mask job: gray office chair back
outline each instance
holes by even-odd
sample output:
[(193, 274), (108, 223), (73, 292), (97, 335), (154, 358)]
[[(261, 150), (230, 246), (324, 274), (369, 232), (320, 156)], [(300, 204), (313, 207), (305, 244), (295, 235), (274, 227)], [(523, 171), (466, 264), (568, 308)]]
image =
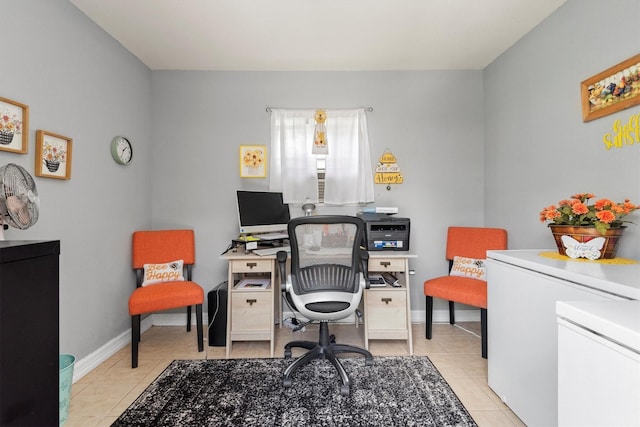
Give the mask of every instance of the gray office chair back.
[(290, 221), (288, 227), (291, 250), (291, 273), (289, 277), (291, 288), (291, 297), (297, 309), (303, 313), (319, 320), (324, 320), (324, 316), (313, 316), (314, 313), (333, 313), (332, 319), (347, 317), (354, 312), (358, 305), (353, 306), (353, 301), (361, 297), (363, 276), (361, 272), (363, 265), (363, 251), (361, 247), (364, 231), (364, 223), (360, 218), (348, 216), (313, 216), (296, 218)]
[(298, 285), (301, 292), (311, 292), (321, 289), (325, 290), (333, 289), (353, 292), (356, 287), (360, 256), (359, 249), (362, 239), (362, 232), (364, 227), (359, 218), (346, 216), (315, 216), (295, 219), (289, 222), (289, 237), (293, 236), (291, 243), (292, 272), (297, 272)]

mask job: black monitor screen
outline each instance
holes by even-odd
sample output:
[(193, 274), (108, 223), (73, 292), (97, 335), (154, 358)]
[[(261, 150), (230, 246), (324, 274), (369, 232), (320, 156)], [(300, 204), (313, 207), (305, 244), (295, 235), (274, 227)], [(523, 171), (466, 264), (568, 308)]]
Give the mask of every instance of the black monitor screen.
[(290, 219), (289, 205), (283, 203), (282, 193), (276, 192), (242, 191), (238, 189), (237, 194), (238, 209), (240, 232), (244, 234), (253, 233), (282, 231), (286, 230), (287, 224)]

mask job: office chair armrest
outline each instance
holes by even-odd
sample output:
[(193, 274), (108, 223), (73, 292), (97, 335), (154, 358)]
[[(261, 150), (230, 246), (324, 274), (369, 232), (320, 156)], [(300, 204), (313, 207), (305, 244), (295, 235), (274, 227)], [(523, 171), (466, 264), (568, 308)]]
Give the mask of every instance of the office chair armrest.
[(286, 251), (278, 251), (276, 255), (277, 260), (279, 265), (279, 270), (281, 286), (281, 291), (284, 292), (286, 291), (286, 263), (288, 255)]
[(370, 286), (368, 275), (368, 266), (369, 256), (368, 252), (365, 248), (361, 246), (359, 249), (360, 253), (360, 269), (364, 277), (365, 281), (365, 288), (369, 290)]

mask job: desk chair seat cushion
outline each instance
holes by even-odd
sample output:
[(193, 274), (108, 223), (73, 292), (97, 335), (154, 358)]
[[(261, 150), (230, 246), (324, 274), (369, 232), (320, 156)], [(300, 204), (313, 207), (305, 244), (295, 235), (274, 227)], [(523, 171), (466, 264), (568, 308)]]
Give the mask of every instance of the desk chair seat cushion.
[(424, 281), (424, 295), (430, 296), (482, 308), (487, 308), (487, 282), (466, 277), (454, 276), (444, 276)]
[(129, 309), (130, 315), (134, 315), (170, 309), (178, 307), (190, 306), (204, 303), (204, 290), (197, 284), (190, 281), (181, 281), (179, 282), (166, 282), (155, 284), (151, 286), (137, 288), (131, 295), (129, 299)]
[[(295, 307), (304, 317), (319, 320), (338, 320), (349, 316), (355, 312), (362, 296), (362, 287), (357, 293), (337, 292), (308, 293), (295, 296)], [(290, 292), (294, 292), (292, 288)]]

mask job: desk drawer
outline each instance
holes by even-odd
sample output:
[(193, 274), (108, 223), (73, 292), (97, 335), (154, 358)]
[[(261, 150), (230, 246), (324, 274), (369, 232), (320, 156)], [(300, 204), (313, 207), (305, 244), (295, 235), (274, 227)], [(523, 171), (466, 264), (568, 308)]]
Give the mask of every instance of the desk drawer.
[(407, 330), (407, 297), (405, 289), (375, 289), (365, 291), (365, 314), (368, 330)]
[(405, 259), (397, 258), (387, 258), (371, 259), (370, 257), (368, 265), (369, 271), (378, 272), (382, 272), (386, 271), (393, 272), (404, 272), (405, 268)]
[(271, 311), (273, 304), (272, 297), (272, 293), (268, 291), (242, 291), (236, 290), (231, 293), (231, 306), (232, 328), (233, 332), (248, 331), (269, 330), (273, 321)]
[(254, 259), (250, 260), (234, 260), (230, 262), (231, 273), (240, 273), (263, 272), (270, 272), (273, 261), (266, 259)]

